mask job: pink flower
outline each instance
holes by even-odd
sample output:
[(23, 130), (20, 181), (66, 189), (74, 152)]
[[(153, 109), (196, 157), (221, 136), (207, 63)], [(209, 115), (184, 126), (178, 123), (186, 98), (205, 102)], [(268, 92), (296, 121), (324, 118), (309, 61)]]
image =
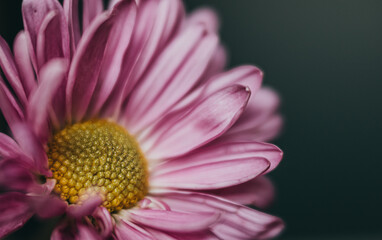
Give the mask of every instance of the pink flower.
[(14, 138), (0, 133), (0, 186), (5, 190), (0, 195), (0, 238), (21, 227), (34, 213), (43, 218), (64, 216), (52, 234), (53, 239), (264, 239), (276, 236), (284, 228), (281, 220), (243, 205), (254, 205), (261, 208), (269, 204), (273, 195), (272, 185), (263, 175), (274, 169), (282, 159), (282, 152), (276, 146), (262, 142), (275, 136), (280, 129), (281, 119), (277, 112), (278, 98), (270, 89), (260, 88), (263, 74), (257, 67), (243, 66), (224, 72), (226, 54), (217, 37), (218, 21), (212, 10), (203, 9), (186, 16), (181, 0), (112, 1), (105, 12), (101, 0), (83, 0), (83, 13), (78, 14), (78, 0), (65, 0), (62, 8), (57, 0), (24, 0), (22, 7), (25, 29), (15, 38), (13, 54), (4, 40), (0, 38), (0, 64), (7, 81), (0, 80), (0, 106)]

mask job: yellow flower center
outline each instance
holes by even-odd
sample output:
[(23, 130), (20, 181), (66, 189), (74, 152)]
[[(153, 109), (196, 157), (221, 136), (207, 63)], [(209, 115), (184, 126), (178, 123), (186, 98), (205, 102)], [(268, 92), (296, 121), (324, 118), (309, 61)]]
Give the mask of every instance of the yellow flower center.
[(50, 169), (53, 173), (53, 178), (57, 180), (54, 190), (62, 199), (67, 201), (71, 204), (81, 204), (92, 193), (97, 193), (103, 198), (103, 206), (111, 212), (132, 207), (147, 194), (148, 186), (148, 173), (145, 159), (135, 139), (122, 127), (114, 123), (104, 120), (93, 120), (68, 126), (59, 132), (55, 134), (48, 144), (48, 149), (47, 153), (49, 160), (49, 165)]

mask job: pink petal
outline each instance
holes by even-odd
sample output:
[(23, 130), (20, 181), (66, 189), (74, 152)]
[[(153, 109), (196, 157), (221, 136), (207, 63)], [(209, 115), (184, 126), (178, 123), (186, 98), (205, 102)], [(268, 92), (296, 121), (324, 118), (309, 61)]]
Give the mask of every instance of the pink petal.
[(91, 240), (101, 240), (103, 239), (94, 229), (87, 226), (86, 225), (78, 224), (78, 232), (75, 239), (78, 240), (88, 239)]
[(37, 170), (39, 173), (49, 177), (52, 175), (48, 167), (48, 160), (44, 149), (40, 141), (32, 131), (29, 126), (24, 123), (17, 123), (12, 130), (14, 136), (19, 145), (25, 154), (33, 158), (34, 162), (33, 166), (36, 168), (30, 170)]
[(209, 142), (218, 137), (231, 127), (232, 125), (240, 115), (245, 107), (250, 95), (249, 89), (241, 86), (236, 85), (221, 90), (210, 96), (194, 106), (190, 109), (184, 109), (178, 113), (165, 117), (162, 121), (157, 124), (154, 134), (150, 138), (156, 141), (148, 153), (147, 157), (151, 159), (159, 159), (179, 156), (199, 147)]
[(0, 65), (3, 72), (13, 90), (18, 98), (18, 99), (22, 105), (22, 106), (26, 106), (27, 102), (26, 94), (25, 94), (22, 83), (21, 82), (18, 71), (15, 63), (10, 49), (4, 39), (0, 37)]
[(111, 215), (107, 209), (103, 207), (98, 207), (95, 211), (92, 216), (94, 217), (96, 226), (101, 236), (105, 239), (109, 236), (110, 236), (114, 227), (113, 224), (114, 220), (113, 220)]
[(118, 84), (115, 88), (114, 91), (105, 108), (106, 114), (112, 115), (114, 111), (119, 109), (122, 103), (140, 79), (148, 67), (156, 57), (173, 37), (178, 30), (183, 18), (184, 14), (183, 6), (179, 0), (163, 0), (159, 1), (143, 1), (138, 9), (138, 14), (133, 36), (128, 49), (125, 53), (122, 65), (123, 67), (118, 80)]
[(225, 49), (222, 45), (219, 45), (214, 54), (203, 76), (203, 79), (207, 80), (211, 78), (213, 76), (222, 72), (226, 66), (228, 61), (227, 58), (228, 58), (227, 53)]
[(55, 96), (57, 91), (65, 79), (68, 64), (66, 60), (62, 59), (54, 59), (49, 62), (41, 69), (40, 74), (40, 82), (36, 90), (31, 94), (29, 102), (28, 111), (28, 120), (33, 129), (35, 134), (41, 139), (47, 140), (50, 134), (48, 122), (49, 112), (52, 106), (51, 104)]
[(245, 205), (254, 205), (260, 208), (265, 208), (269, 206), (273, 202), (274, 196), (274, 188), (271, 182), (268, 178), (261, 176), (244, 183), (234, 186), (226, 188), (210, 191), (208, 193), (227, 199), (231, 201), (239, 203)]
[(0, 185), (4, 188), (8, 190), (21, 191), (27, 191), (30, 186), (34, 184), (34, 178), (30, 172), (28, 166), (24, 164), (23, 160), (15, 159), (2, 159), (0, 162)]
[(83, 5), (83, 11), (82, 28), (84, 32), (88, 27), (89, 27), (91, 23), (95, 18), (97, 16), (103, 11), (103, 5), (102, 0), (84, 0), (82, 1)]
[(136, 222), (143, 225), (157, 229), (165, 231), (174, 232), (197, 232), (208, 228), (212, 224), (216, 221), (219, 215), (209, 212), (190, 213), (170, 211), (159, 210), (141, 209), (133, 209), (129, 211), (132, 221)]
[(151, 175), (154, 176), (168, 173), (169, 172), (179, 171), (183, 169), (197, 166), (202, 164), (219, 162), (229, 160), (235, 160), (249, 158), (265, 158), (270, 164), (270, 169), (266, 170), (268, 172), (276, 167), (282, 159), (283, 154), (281, 150), (274, 145), (260, 142), (233, 142), (215, 143), (215, 142), (207, 146), (203, 147), (192, 153), (166, 162), (157, 167)]
[(24, 225), (29, 219), (33, 214), (29, 208), (26, 196), (23, 194), (14, 192), (12, 193), (6, 193), (0, 195), (0, 238), (2, 238), (8, 234), (18, 229)]
[(71, 239), (76, 240), (84, 240), (82, 239), (91, 240), (102, 240), (103, 238), (91, 227), (78, 222), (71, 224), (70, 225), (68, 221), (62, 223), (54, 229), (51, 236), (51, 240), (67, 240)]
[(204, 24), (210, 32), (217, 32), (219, 29), (219, 21), (218, 16), (217, 16), (215, 11), (209, 8), (199, 8), (193, 12), (188, 16), (185, 24), (186, 26), (200, 24)]
[(96, 115), (110, 95), (117, 82), (120, 72), (124, 70), (122, 64), (123, 58), (130, 43), (130, 41), (134, 28), (137, 9), (134, 1), (122, 1), (117, 5), (115, 6), (115, 10), (118, 15), (109, 39), (108, 45), (105, 51), (104, 61), (101, 68), (100, 78), (102, 79), (95, 90), (89, 111), (91, 115)]
[(58, 216), (64, 214), (67, 208), (68, 204), (63, 200), (56, 196), (51, 195), (47, 195), (43, 196), (39, 195), (41, 196), (36, 196), (32, 197), (33, 206), (35, 211), (41, 219), (42, 218), (50, 218)]
[(69, 33), (70, 39), (71, 57), (75, 51), (77, 47), (77, 45), (81, 36), (80, 30), (80, 26), (78, 8), (78, 0), (64, 0), (63, 5), (64, 10), (66, 18), (68, 22)]
[(129, 101), (129, 105), (126, 113), (129, 117), (128, 124), (130, 128), (135, 133), (164, 114), (191, 89), (195, 85), (202, 75), (216, 48), (218, 39), (215, 35), (208, 35), (203, 27), (199, 25), (191, 28), (182, 34), (170, 44), (153, 64), (153, 66), (144, 78), (141, 85), (134, 91)]
[(14, 131), (15, 129), (15, 125), (16, 125), (24, 119), (24, 114), (14, 97), (10, 91), (5, 84), (3, 80), (0, 75), (0, 108), (11, 130)]
[[(58, 30), (61, 27), (62, 15), (60, 15), (58, 11), (50, 11), (45, 17), (40, 27), (37, 37), (36, 50), (37, 62), (40, 69), (45, 63), (54, 58), (69, 58), (69, 41), (68, 36), (65, 36), (62, 32)], [(68, 32), (65, 33), (68, 34)]]
[(66, 91), (66, 95), (68, 120), (72, 121), (72, 115), (75, 121), (80, 121), (84, 116), (96, 86), (107, 41), (115, 19), (114, 13), (106, 12), (98, 16), (92, 23), (82, 37), (70, 67)]
[(22, 151), (16, 142), (10, 137), (2, 133), (0, 133), (0, 155), (2, 159), (6, 159), (15, 158), (21, 155), (23, 155), (23, 153)]
[(58, 29), (56, 29), (56, 33), (61, 31), (62, 37), (62, 42), (68, 42), (69, 40), (68, 38), (66, 21), (63, 12), (63, 10), (60, 4), (57, 0), (24, 0), (22, 4), (22, 10), (25, 29), (28, 36), (31, 59), (34, 66), (36, 70), (38, 69), (36, 52), (37, 46), (37, 39), (40, 28), (47, 14), (52, 11), (56, 11), (60, 16), (60, 25)]
[(102, 198), (98, 196), (92, 196), (83, 203), (81, 204), (70, 205), (67, 211), (69, 215), (75, 218), (80, 218), (84, 216), (92, 215), (95, 210), (102, 204)]
[(117, 224), (114, 229), (115, 239), (122, 240), (157, 240), (156, 236), (155, 238), (148, 232), (133, 223), (132, 223), (128, 221), (120, 220)]
[(19, 71), (20, 77), (26, 94), (28, 97), (32, 90), (34, 90), (37, 85), (34, 72), (28, 50), (28, 45), (26, 33), (22, 30), (16, 37), (14, 43), (14, 54), (15, 62)]
[(267, 239), (276, 236), (283, 228), (283, 222), (278, 218), (232, 202), (225, 199), (206, 194), (193, 192), (170, 191), (166, 190), (161, 191), (152, 191), (152, 194), (159, 196), (175, 211), (193, 212), (204, 211), (214, 211), (220, 213), (220, 219), (209, 229), (220, 239)]
[[(242, 183), (254, 178), (261, 174), (269, 168), (269, 162), (263, 158), (241, 158), (243, 159), (226, 160), (215, 162), (210, 162), (206, 159), (195, 166), (182, 168), (181, 166), (179, 170), (167, 172), (163, 174), (152, 176), (150, 180), (151, 186), (156, 187), (190, 189), (196, 190), (199, 189), (214, 189), (226, 187)], [(183, 164), (179, 161), (179, 165)]]

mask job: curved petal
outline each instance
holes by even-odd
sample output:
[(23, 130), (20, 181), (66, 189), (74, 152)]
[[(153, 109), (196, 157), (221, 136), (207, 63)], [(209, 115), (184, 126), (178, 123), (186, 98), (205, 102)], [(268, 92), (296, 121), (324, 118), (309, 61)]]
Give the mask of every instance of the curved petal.
[(186, 168), (193, 167), (203, 164), (230, 160), (250, 158), (265, 158), (270, 164), (270, 168), (265, 172), (268, 172), (276, 167), (282, 159), (283, 153), (279, 148), (272, 144), (257, 142), (229, 142), (217, 143), (213, 142), (207, 146), (200, 148), (196, 151), (181, 157), (165, 162), (154, 169), (152, 176), (164, 174), (170, 172), (179, 171)]
[(133, 209), (129, 211), (132, 221), (136, 222), (142, 225), (165, 231), (174, 232), (197, 232), (206, 229), (218, 219), (219, 215), (212, 212), (187, 213), (183, 212), (168, 211), (162, 210), (140, 209)]
[(29, 219), (33, 214), (30, 209), (28, 205), (27, 198), (24, 194), (14, 192), (10, 193), (0, 194), (0, 238), (2, 238), (8, 234), (18, 229), (24, 225)]
[(62, 32), (57, 30), (61, 28), (62, 15), (57, 11), (50, 11), (45, 17), (40, 27), (37, 37), (36, 49), (36, 53), (37, 61), (39, 69), (48, 61), (54, 58), (69, 58), (69, 39), (65, 38)]
[(210, 228), (213, 233), (221, 239), (268, 239), (278, 235), (283, 228), (284, 225), (281, 219), (235, 203), (225, 199), (203, 193), (178, 191), (158, 190), (150, 193), (159, 197), (171, 207), (175, 211), (191, 212), (206, 211), (214, 211), (220, 213), (220, 217), (216, 223)]
[(114, 229), (114, 235), (115, 239), (122, 240), (157, 240), (156, 236), (155, 238), (148, 232), (131, 222), (121, 219), (116, 225)]
[(209, 194), (215, 195), (229, 200), (235, 202), (245, 205), (253, 205), (260, 208), (265, 208), (269, 206), (273, 202), (275, 191), (272, 183), (267, 177), (261, 176), (247, 182), (234, 186), (226, 188), (216, 190), (208, 191)]
[(113, 220), (111, 215), (107, 209), (103, 207), (98, 207), (95, 211), (92, 216), (93, 216), (95, 220), (95, 224), (97, 229), (101, 236), (105, 239), (109, 236), (111, 235), (113, 228)]
[(27, 96), (28, 97), (31, 92), (35, 89), (37, 85), (33, 68), (28, 50), (28, 43), (26, 33), (22, 30), (16, 37), (14, 43), (13, 50), (14, 48), (14, 54), (15, 62), (19, 71), (22, 82), (25, 92)]
[(27, 191), (29, 187), (34, 184), (34, 178), (29, 170), (28, 165), (24, 164), (24, 161), (19, 159), (2, 159), (0, 162), (0, 184), (4, 189), (16, 191)]
[[(250, 95), (249, 89), (242, 86), (234, 85), (235, 86), (225, 88), (206, 98), (199, 103), (194, 105), (191, 109), (185, 109), (175, 114), (163, 118), (163, 121), (159, 122), (150, 137), (150, 140), (156, 140), (147, 153), (147, 157), (151, 159), (160, 159), (179, 156), (191, 151), (213, 140), (218, 137), (231, 127), (232, 125), (241, 114), (245, 107)], [(143, 145), (143, 148), (148, 147)]]
[(69, 71), (66, 92), (66, 104), (68, 119), (70, 121), (72, 120), (79, 121), (83, 118), (85, 114), (97, 83), (102, 61), (107, 43), (107, 41), (115, 19), (113, 12), (106, 12), (98, 16), (92, 23), (82, 37), (75, 54)]
[(217, 32), (219, 29), (219, 25), (220, 25), (218, 16), (214, 10), (210, 8), (199, 8), (190, 14), (187, 18), (185, 25), (185, 27), (196, 24), (204, 24), (210, 32)]
[(99, 196), (93, 196), (89, 198), (84, 202), (85, 203), (72, 205), (69, 206), (67, 211), (69, 215), (75, 218), (80, 218), (84, 216), (92, 215), (97, 208), (102, 204), (102, 198)]
[(29, 50), (32, 62), (37, 72), (38, 70), (38, 66), (36, 53), (37, 45), (37, 40), (40, 29), (43, 22), (48, 13), (52, 11), (56, 11), (59, 14), (60, 18), (58, 29), (55, 29), (57, 34), (60, 31), (62, 39), (62, 45), (64, 53), (70, 51), (66, 47), (69, 43), (69, 39), (68, 28), (66, 24), (66, 20), (64, 15), (63, 10), (60, 4), (57, 0), (24, 0), (22, 4), (23, 21), (24, 21), (25, 30), (28, 35), (29, 46)]
[(216, 189), (239, 184), (254, 178), (267, 170), (270, 164), (266, 159), (262, 158), (241, 158), (243, 159), (228, 160), (209, 162), (209, 159), (205, 159), (191, 167), (186, 167), (182, 168), (182, 162), (178, 161), (179, 165), (178, 169), (174, 171), (169, 171), (165, 173), (152, 176), (150, 180), (151, 186), (156, 187), (187, 189), (197, 190), (198, 189)]
[(13, 56), (9, 47), (3, 38), (0, 37), (0, 65), (2, 70), (10, 85), (14, 91), (18, 99), (22, 105), (22, 106), (26, 106), (27, 104), (27, 100), (26, 95), (23, 88), (16, 65), (14, 61)]
[(49, 128), (49, 124), (48, 120), (50, 110), (52, 105), (51, 104), (55, 96), (57, 91), (62, 84), (66, 76), (67, 68), (68, 65), (66, 60), (62, 59), (54, 59), (49, 62), (41, 69), (40, 74), (40, 82), (38, 86), (35, 91), (31, 94), (28, 107), (27, 118), (35, 133), (40, 139), (47, 140), (50, 133)]
[(196, 25), (185, 31), (169, 45), (153, 64), (153, 66), (141, 81), (143, 82), (134, 91), (130, 97), (127, 110), (125, 114), (129, 116), (128, 126), (134, 133), (138, 132), (148, 124), (157, 119), (164, 114), (178, 101), (194, 87), (204, 72), (216, 48), (218, 40), (216, 35), (207, 34), (205, 28), (200, 25)]
[(80, 240), (86, 239), (93, 240), (102, 240), (103, 238), (92, 228), (91, 227), (78, 222), (74, 224), (70, 224), (67, 222), (63, 222), (53, 230), (51, 237), (51, 240), (69, 240), (67, 239)]
[(23, 155), (23, 153), (18, 144), (10, 137), (2, 133), (0, 133), (0, 156), (3, 160), (4, 158), (6, 159), (15, 158), (21, 155)]
[(39, 195), (41, 196), (36, 196), (32, 197), (32, 203), (35, 210), (35, 211), (40, 218), (50, 218), (58, 216), (64, 214), (67, 208), (68, 204), (63, 200), (56, 196), (51, 195), (47, 195), (43, 196)]

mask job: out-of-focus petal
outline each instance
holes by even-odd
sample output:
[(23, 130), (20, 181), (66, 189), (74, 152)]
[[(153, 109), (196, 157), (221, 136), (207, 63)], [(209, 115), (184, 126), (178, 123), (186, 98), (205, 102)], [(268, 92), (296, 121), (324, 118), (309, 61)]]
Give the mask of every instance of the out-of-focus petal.
[(82, 0), (83, 7), (82, 24), (82, 28), (84, 32), (88, 27), (89, 27), (91, 23), (103, 10), (103, 5), (102, 0)]
[(42, 218), (50, 218), (58, 216), (64, 214), (67, 208), (68, 204), (57, 196), (49, 195), (41, 195), (39, 196), (35, 196), (31, 197), (32, 204), (37, 215)]
[(25, 92), (27, 96), (28, 97), (31, 92), (35, 89), (37, 85), (30, 56), (28, 50), (28, 43), (26, 33), (22, 30), (16, 37), (14, 43), (13, 50), (14, 48), (14, 54), (15, 62), (19, 71), (22, 82)]
[(77, 240), (102, 240), (103, 238), (90, 226), (85, 225), (79, 222), (73, 223), (75, 224), (69, 224), (68, 222), (64, 222), (55, 228), (51, 236), (51, 240), (66, 240), (70, 239)]
[(24, 120), (24, 113), (14, 97), (3, 81), (3, 80), (0, 75), (0, 108), (6, 121), (7, 121), (8, 125), (13, 132), (15, 130), (15, 126), (23, 120)]
[(72, 57), (77, 47), (77, 45), (81, 36), (80, 27), (79, 13), (78, 4), (78, 0), (64, 0), (63, 5), (65, 15), (68, 22), (69, 33), (70, 39), (70, 43), (71, 55)]
[(27, 198), (24, 194), (13, 192), (0, 195), (0, 238), (1, 238), (23, 226), (29, 219), (33, 214), (29, 207)]
[(28, 190), (30, 186), (34, 184), (34, 178), (29, 170), (28, 165), (24, 164), (24, 161), (16, 158), (14, 159), (2, 159), (0, 162), (0, 185), (5, 189), (13, 191), (24, 191), (24, 192)]
[(135, 89), (129, 101), (127, 112), (125, 113), (128, 117), (128, 125), (132, 132), (136, 133), (150, 123), (154, 121), (164, 114), (178, 101), (194, 87), (204, 72), (212, 56), (217, 45), (217, 37), (214, 35), (209, 35), (202, 26), (198, 25), (191, 28), (185, 31), (169, 45), (153, 64), (153, 66), (143, 79), (141, 85)]
[(80, 218), (84, 216), (92, 215), (97, 208), (98, 207), (102, 204), (102, 198), (99, 196), (95, 195), (88, 198), (84, 203), (80, 204), (71, 205), (69, 206), (67, 211), (69, 215), (75, 218)]
[(38, 86), (35, 91), (31, 94), (28, 108), (27, 117), (28, 121), (33, 129), (35, 134), (41, 139), (46, 140), (48, 139), (50, 134), (49, 123), (49, 113), (51, 109), (53, 100), (56, 95), (57, 90), (58, 90), (65, 78), (67, 70), (68, 65), (66, 59), (54, 59), (49, 62), (41, 69), (40, 74), (40, 82)]
[(0, 133), (0, 157), (5, 159), (16, 158), (21, 155), (23, 155), (23, 153), (18, 144), (10, 137), (2, 133)]
[(218, 219), (219, 215), (213, 212), (206, 212), (190, 213), (171, 211), (160, 210), (140, 209), (133, 209), (129, 211), (132, 221), (136, 222), (142, 225), (165, 231), (174, 232), (196, 232), (201, 231), (206, 229)]
[(234, 124), (236, 120), (241, 114), (245, 107), (250, 94), (249, 89), (242, 86), (235, 85), (221, 90), (201, 101), (190, 109), (187, 108), (175, 114), (163, 118), (163, 121), (159, 122), (150, 138), (155, 140), (154, 144), (147, 153), (147, 157), (154, 159), (159, 159), (179, 156), (191, 151), (213, 140), (221, 135)]
[(25, 107), (27, 104), (27, 100), (22, 83), (21, 82), (17, 68), (13, 58), (13, 56), (9, 47), (3, 38), (0, 37), (0, 65), (3, 72), (9, 83), (16, 95), (21, 104)]
[(216, 13), (213, 9), (207, 8), (199, 8), (190, 14), (187, 18), (185, 23), (185, 27), (190, 26), (188, 25), (203, 24), (207, 27), (207, 29), (212, 32), (217, 32), (219, 29), (219, 19)]
[(231, 201), (239, 203), (245, 205), (253, 205), (260, 208), (265, 208), (269, 206), (273, 201), (275, 192), (273, 185), (269, 179), (263, 176), (261, 176), (247, 182), (234, 186), (226, 188), (216, 190), (208, 191), (208, 193), (222, 197)]

